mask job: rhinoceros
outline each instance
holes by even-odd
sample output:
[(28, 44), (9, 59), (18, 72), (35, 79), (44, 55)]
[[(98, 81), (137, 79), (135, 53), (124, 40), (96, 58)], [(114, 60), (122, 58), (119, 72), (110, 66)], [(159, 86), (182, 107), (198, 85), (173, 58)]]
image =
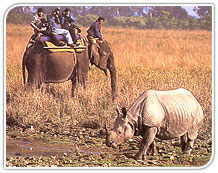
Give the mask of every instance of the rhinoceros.
[(197, 137), (199, 129), (203, 121), (204, 117), (203, 111), (201, 106), (191, 92), (182, 88), (166, 91), (148, 90), (142, 93), (133, 103), (128, 110), (125, 107), (121, 109), (117, 108), (118, 115), (115, 121), (113, 129), (107, 132), (106, 139), (106, 145), (110, 147), (117, 147), (117, 145), (126, 141), (131, 138), (135, 135), (142, 135), (143, 139), (142, 138), (141, 146), (139, 151), (136, 155), (136, 159), (139, 160), (146, 159), (146, 155), (148, 151), (152, 149), (155, 145), (154, 141), (155, 137), (162, 140), (167, 140), (176, 138), (180, 137), (181, 143), (181, 148), (183, 152), (190, 154), (194, 144), (194, 141)]

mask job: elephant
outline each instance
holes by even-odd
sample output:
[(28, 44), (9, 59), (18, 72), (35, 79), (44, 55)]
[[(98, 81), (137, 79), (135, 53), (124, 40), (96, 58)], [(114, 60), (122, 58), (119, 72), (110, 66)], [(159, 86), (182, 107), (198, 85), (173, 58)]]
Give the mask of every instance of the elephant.
[[(112, 97), (113, 102), (117, 97), (116, 74), (116, 69), (114, 63), (114, 57), (108, 43), (105, 40), (105, 43), (100, 45), (101, 48), (99, 52), (99, 46), (96, 45), (89, 42), (87, 38), (83, 38), (86, 45), (88, 49), (87, 49), (82, 52), (78, 53), (74, 52), (50, 52), (42, 47), (44, 46), (41, 41), (37, 41), (26, 49), (23, 56), (22, 65), (22, 69), (24, 85), (26, 84), (40, 88), (43, 83), (61, 83), (66, 81), (71, 80), (72, 83), (71, 96), (74, 97), (74, 93), (77, 83), (80, 83), (86, 89), (86, 82), (88, 79), (89, 63), (94, 64), (103, 71), (107, 74), (107, 68), (110, 72), (111, 79)], [(103, 59), (106, 65), (102, 65), (102, 61)], [(28, 75), (26, 82), (26, 68)]]
[(117, 74), (114, 60), (114, 56), (112, 51), (111, 46), (108, 41), (105, 40), (101, 41), (94, 42), (89, 40), (88, 51), (90, 61), (91, 65), (94, 65), (105, 73), (106, 77), (108, 69), (110, 73), (112, 94), (112, 100), (114, 100), (118, 97), (117, 84)]
[[(24, 53), (22, 63), (22, 69), (24, 85), (27, 83), (28, 84), (37, 88), (41, 87), (43, 83), (61, 83), (66, 81), (71, 80), (72, 84), (72, 88), (71, 93), (72, 97), (74, 97), (74, 93), (77, 83), (80, 82), (83, 87), (86, 88), (86, 81), (88, 77), (89, 63), (88, 54), (88, 50), (84, 50), (81, 54), (77, 54), (74, 52), (49, 52), (48, 50), (44, 49), (42, 44), (40, 41), (36, 41), (33, 45), (27, 48)], [(27, 81), (26, 82), (25, 68), (27, 69), (28, 75)], [(77, 59), (81, 59), (82, 63), (78, 63)]]

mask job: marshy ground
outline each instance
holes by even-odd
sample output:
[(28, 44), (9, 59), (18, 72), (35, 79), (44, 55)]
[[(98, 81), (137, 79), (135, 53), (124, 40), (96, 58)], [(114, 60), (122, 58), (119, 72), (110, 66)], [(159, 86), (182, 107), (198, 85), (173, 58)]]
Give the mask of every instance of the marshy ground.
[(172, 141), (161, 141), (156, 139), (157, 143), (158, 155), (152, 156), (147, 156), (148, 161), (136, 161), (134, 157), (138, 150), (141, 138), (140, 136), (135, 137), (131, 140), (115, 149), (107, 147), (105, 144), (105, 137), (101, 130), (82, 128), (71, 129), (71, 132), (64, 132), (66, 133), (57, 135), (53, 134), (36, 133), (33, 129), (27, 129), (26, 132), (18, 132), (14, 133), (12, 130), (8, 132), (6, 143), (7, 143), (7, 158), (6, 162), (9, 167), (13, 166), (20, 167), (74, 167), (130, 167), (165, 166), (163, 167), (170, 166), (176, 167), (187, 166), (196, 167), (205, 165), (210, 160), (211, 154), (212, 141), (206, 136), (200, 135), (197, 140), (195, 146), (191, 155), (182, 154), (178, 138)]

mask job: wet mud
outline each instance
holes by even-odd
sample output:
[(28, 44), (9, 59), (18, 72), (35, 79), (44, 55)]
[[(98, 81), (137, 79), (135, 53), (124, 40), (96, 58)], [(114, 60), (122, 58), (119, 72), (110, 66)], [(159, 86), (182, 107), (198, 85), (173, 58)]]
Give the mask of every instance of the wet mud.
[(140, 135), (135, 137), (129, 141), (121, 145), (116, 149), (111, 148), (106, 146), (105, 141), (105, 135), (98, 131), (90, 129), (78, 129), (72, 134), (53, 135), (49, 134), (38, 134), (33, 132), (29, 133), (20, 133), (8, 132), (6, 140), (6, 166), (9, 167), (88, 167), (161, 167), (188, 167), (197, 167), (205, 165), (211, 158), (212, 149), (211, 148), (212, 143), (211, 140), (207, 140), (207, 136), (200, 136), (196, 141), (192, 154), (190, 155), (183, 154), (181, 151), (179, 139), (167, 141), (161, 141), (156, 139), (158, 154), (154, 156), (147, 156), (147, 160), (143, 161), (138, 161), (134, 159), (139, 149), (141, 139)]

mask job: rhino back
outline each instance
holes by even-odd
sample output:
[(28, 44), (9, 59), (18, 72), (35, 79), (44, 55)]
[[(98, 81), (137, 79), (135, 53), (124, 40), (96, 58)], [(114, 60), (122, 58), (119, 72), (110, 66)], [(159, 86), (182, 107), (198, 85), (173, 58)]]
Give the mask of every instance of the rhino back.
[(202, 122), (204, 117), (202, 109), (200, 105), (193, 95), (189, 92), (181, 92), (181, 89), (180, 91), (176, 93), (177, 92), (171, 93), (157, 92), (157, 97), (163, 108), (165, 113), (165, 116), (161, 126), (161, 128), (169, 133), (173, 136), (177, 137), (182, 135), (190, 130), (197, 130)]
[(128, 120), (137, 122), (139, 116), (143, 116), (143, 123), (145, 126), (158, 127), (166, 136), (175, 137), (180, 136), (185, 133), (191, 129), (194, 130), (199, 128), (200, 124), (204, 118), (202, 109), (200, 105), (191, 92), (181, 88), (180, 89), (165, 91), (148, 90), (142, 93), (133, 103), (128, 110)]

